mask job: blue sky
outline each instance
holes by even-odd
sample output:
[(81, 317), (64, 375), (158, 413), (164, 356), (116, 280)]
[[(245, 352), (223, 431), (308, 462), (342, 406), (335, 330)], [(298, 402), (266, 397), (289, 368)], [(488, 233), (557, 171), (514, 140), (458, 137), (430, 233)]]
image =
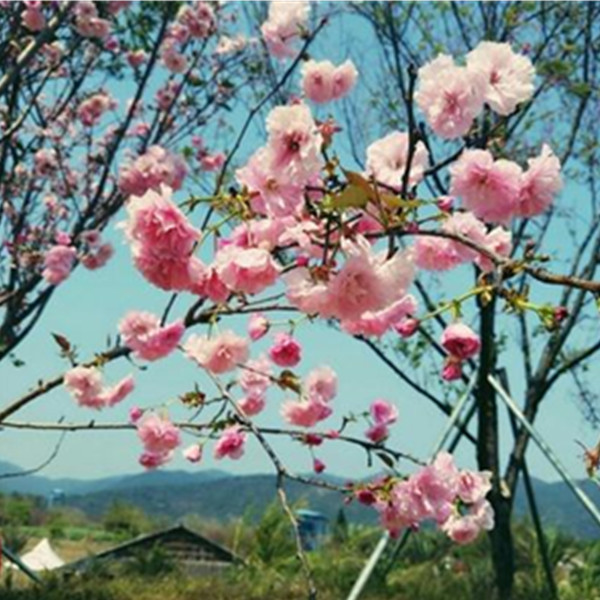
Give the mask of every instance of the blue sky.
[[(36, 328), (15, 353), (26, 365), (18, 368), (5, 361), (0, 365), (1, 401), (2, 406), (22, 394), (38, 380), (63, 372), (66, 366), (51, 335), (55, 332), (65, 335), (78, 347), (80, 358), (85, 359), (106, 346), (107, 335), (115, 336), (117, 322), (129, 309), (150, 310), (160, 314), (170, 295), (150, 287), (133, 268), (128, 247), (123, 241), (121, 233), (112, 225), (107, 229), (106, 237), (113, 241), (116, 251), (114, 259), (101, 271), (91, 272), (80, 269), (61, 286)], [(446, 420), (436, 408), (413, 392), (359, 342), (340, 334), (323, 323), (298, 328), (297, 334), (305, 349), (300, 373), (324, 364), (330, 365), (340, 376), (339, 394), (334, 402), (335, 414), (325, 425), (336, 427), (342, 414), (363, 411), (373, 399), (380, 397), (394, 402), (400, 410), (400, 421), (393, 429), (390, 445), (426, 458)], [(105, 379), (111, 383), (132, 372), (136, 379), (136, 390), (123, 404), (109, 411), (98, 413), (79, 408), (61, 387), (46, 395), (14, 417), (19, 420), (54, 421), (64, 417), (66, 421), (85, 422), (89, 420), (125, 422), (130, 405), (153, 406), (191, 389), (195, 382), (207, 390), (209, 383), (198, 367), (178, 353), (142, 371), (126, 361), (112, 363), (105, 370)], [(82, 432), (68, 435), (56, 460), (44, 471), (44, 475), (89, 478), (140, 471), (137, 461), (141, 448), (133, 431), (116, 433)], [(576, 478), (585, 476), (575, 439), (592, 445), (597, 435), (582, 417), (569, 386), (561, 384), (554, 389), (535, 424)], [(0, 434), (0, 458), (28, 468), (42, 462), (52, 450), (59, 434), (5, 431)], [(251, 440), (244, 458), (239, 461), (214, 461), (209, 450), (200, 465), (190, 466), (179, 455), (167, 468), (196, 470), (217, 467), (235, 473), (267, 472), (272, 469), (262, 449)], [(364, 453), (330, 441), (316, 451), (331, 473), (351, 477), (362, 477), (369, 473)], [(334, 60), (340, 60), (360, 54), (364, 65), (369, 56), (367, 33), (355, 23), (333, 24), (326, 48), (335, 42)], [(274, 439), (273, 444), (290, 468), (307, 472), (311, 465), (309, 454), (302, 446)], [(546, 480), (557, 480), (557, 474), (533, 445), (529, 457), (532, 474)], [(267, 409), (256, 419), (259, 425), (283, 425), (278, 411), (283, 395), (277, 392), (270, 397)], [(471, 284), (471, 271), (463, 268), (440, 280), (452, 290)], [(457, 461), (466, 466), (473, 466), (473, 448), (464, 441), (457, 452)], [(178, 300), (172, 315), (181, 316), (193, 298), (184, 296)], [(249, 148), (262, 142), (257, 131), (250, 137), (240, 158), (247, 154)], [(188, 416), (186, 409), (176, 408), (170, 413), (175, 420)], [(560, 234), (556, 232), (548, 245), (554, 249), (560, 246)], [(232, 326), (238, 330), (244, 329), (245, 320), (233, 319)], [(315, 56), (326, 56), (324, 42), (315, 49)], [(374, 78), (364, 72), (360, 81), (374, 84)], [(506, 319), (508, 334), (512, 336), (517, 329)], [(362, 423), (351, 430), (359, 436), (366, 425)], [(266, 341), (256, 344), (256, 354), (267, 347)], [(502, 435), (510, 440), (505, 416)], [(241, 113), (236, 113), (231, 123), (238, 127)], [(124, 92), (108, 89), (123, 100)], [(317, 111), (317, 116), (325, 116), (328, 108)], [(568, 195), (582, 191), (571, 186)], [(351, 161), (347, 152), (341, 152), (344, 159)], [(517, 397), (521, 390), (515, 384), (514, 392)], [(194, 215), (194, 221), (199, 222), (202, 216)]]

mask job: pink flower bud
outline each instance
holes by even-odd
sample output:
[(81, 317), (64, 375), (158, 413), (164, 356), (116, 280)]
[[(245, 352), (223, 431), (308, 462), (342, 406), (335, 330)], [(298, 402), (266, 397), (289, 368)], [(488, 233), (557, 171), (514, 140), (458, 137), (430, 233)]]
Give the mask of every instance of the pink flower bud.
[(270, 323), (266, 317), (260, 313), (255, 313), (250, 316), (248, 324), (248, 332), (249, 336), (252, 341), (256, 341), (262, 338), (268, 331), (270, 327)]
[(269, 356), (276, 365), (283, 367), (294, 367), (301, 361), (301, 346), (290, 334), (284, 333), (279, 333), (275, 335), (274, 344), (269, 351)]
[(444, 381), (453, 381), (461, 378), (462, 374), (462, 364), (460, 360), (455, 357), (449, 356), (445, 363), (441, 374)]
[(299, 267), (307, 267), (309, 263), (309, 257), (305, 255), (299, 255), (296, 259), (296, 265)]
[(326, 466), (322, 461), (317, 458), (316, 457), (313, 461), (313, 468), (314, 472), (318, 474), (323, 472), (325, 470)]
[(385, 423), (375, 423), (365, 432), (365, 436), (376, 445), (384, 441), (389, 435), (389, 429)]
[(376, 502), (376, 496), (371, 490), (367, 489), (361, 489), (356, 492), (356, 499), (362, 504), (369, 506)]
[(558, 306), (560, 307), (555, 307), (554, 312), (554, 318), (557, 323), (561, 323), (562, 321), (568, 317), (569, 313), (567, 308), (563, 306)]
[(137, 406), (134, 406), (130, 408), (129, 413), (129, 419), (131, 423), (135, 423), (143, 416), (144, 412), (141, 408)]
[(183, 455), (185, 459), (192, 463), (196, 463), (201, 461), (202, 455), (202, 447), (198, 444), (193, 444), (187, 448), (183, 451)]
[(464, 360), (475, 356), (479, 351), (481, 344), (479, 336), (470, 328), (466, 325), (461, 323), (453, 323), (446, 328), (442, 334), (441, 339), (441, 343), (445, 350), (451, 355), (459, 359)]
[(401, 321), (394, 326), (394, 328), (399, 335), (404, 338), (409, 338), (417, 331), (420, 324), (419, 320), (415, 319), (411, 317), (406, 317)]
[(320, 435), (312, 433), (308, 433), (304, 435), (303, 440), (304, 443), (309, 446), (318, 446), (322, 444), (323, 440), (323, 439)]
[(455, 200), (454, 196), (442, 196), (437, 200), (437, 205), (440, 210), (444, 212), (449, 212), (452, 210)]

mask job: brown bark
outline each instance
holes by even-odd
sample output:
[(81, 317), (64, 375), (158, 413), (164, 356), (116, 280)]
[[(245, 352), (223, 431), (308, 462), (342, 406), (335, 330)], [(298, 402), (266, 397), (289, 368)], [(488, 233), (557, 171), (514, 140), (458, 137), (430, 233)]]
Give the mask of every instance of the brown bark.
[(478, 435), (477, 454), (478, 468), (492, 472), (492, 489), (489, 494), (488, 498), (495, 512), (495, 527), (489, 534), (489, 538), (497, 592), (499, 600), (511, 600), (515, 571), (514, 548), (511, 527), (511, 516), (512, 508), (510, 500), (504, 493), (500, 474), (498, 417), (495, 391), (488, 381), (488, 375), (494, 373), (496, 362), (495, 331), (495, 299), (484, 306), (480, 306), (481, 321), (480, 326), (480, 336), (482, 342), (476, 394), (478, 409)]

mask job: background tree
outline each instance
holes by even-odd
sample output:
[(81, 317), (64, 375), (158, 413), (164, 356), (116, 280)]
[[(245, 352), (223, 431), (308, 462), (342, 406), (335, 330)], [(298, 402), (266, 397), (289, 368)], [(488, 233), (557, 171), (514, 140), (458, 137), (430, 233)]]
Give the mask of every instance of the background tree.
[[(600, 255), (600, 215), (598, 207), (598, 112), (600, 32), (598, 3), (532, 2), (448, 3), (418, 2), (355, 3), (354, 9), (372, 28), (378, 43), (378, 67), (363, 62), (361, 72), (371, 73), (372, 102), (352, 105), (349, 98), (347, 127), (353, 131), (353, 156), (361, 158), (367, 142), (391, 127), (412, 130), (413, 142), (423, 140), (434, 154), (437, 175), (429, 190), (435, 196), (448, 193), (448, 178), (441, 166), (464, 147), (492, 148), (499, 156), (525, 157), (534, 148), (548, 142), (557, 152), (569, 181), (559, 207), (541, 217), (517, 219), (513, 227), (513, 255), (539, 253), (543, 243), (554, 265), (560, 265), (566, 274), (590, 281), (596, 276)], [(496, 512), (496, 528), (489, 534), (501, 597), (510, 597), (515, 568), (510, 522), (516, 488), (521, 472), (527, 476), (525, 458), (530, 439), (523, 427), (515, 426), (514, 439), (501, 439), (503, 418), (488, 375), (506, 372), (505, 382), (516, 398), (522, 398), (521, 409), (532, 423), (545, 400), (566, 393), (577, 402), (592, 423), (597, 424), (597, 395), (586, 374), (599, 347), (597, 326), (584, 326), (598, 312), (594, 295), (574, 288), (535, 290), (524, 273), (513, 278), (511, 289), (539, 305), (537, 312), (516, 311), (517, 328), (513, 325), (515, 315), (504, 317), (499, 299), (479, 304), (478, 310), (464, 317), (477, 325), (483, 345), (480, 363), (471, 367), (477, 372), (476, 401), (470, 414), (477, 417), (475, 448), (479, 467), (493, 471), (495, 484), (490, 497)], [(530, 55), (538, 74), (534, 96), (524, 108), (509, 116), (486, 119), (475, 134), (461, 142), (431, 145), (429, 130), (413, 105), (413, 71), (442, 52), (462, 57), (483, 39), (509, 43)], [(423, 356), (423, 340), (433, 340), (448, 322), (441, 316), (420, 331), (422, 337), (390, 347), (369, 345), (373, 351), (390, 361), (404, 382), (431, 401), (434, 384), (427, 352), (439, 353), (440, 348), (430, 345)], [(415, 283), (424, 305), (432, 309), (445, 298), (437, 293), (439, 279), (422, 277)], [(439, 386), (432, 398), (447, 412), (447, 386)], [(565, 308), (565, 320), (558, 327), (546, 305)], [(408, 357), (421, 366), (421, 373), (409, 372), (404, 366)], [(508, 455), (501, 454), (501, 443), (511, 447)], [(474, 269), (475, 283), (481, 274)]]

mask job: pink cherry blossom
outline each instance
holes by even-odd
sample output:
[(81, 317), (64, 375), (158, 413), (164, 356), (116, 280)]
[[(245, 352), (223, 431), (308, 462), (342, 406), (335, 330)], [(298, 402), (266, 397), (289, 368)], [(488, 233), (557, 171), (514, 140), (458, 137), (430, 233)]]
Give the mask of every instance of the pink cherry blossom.
[(239, 426), (231, 426), (226, 429), (223, 432), (215, 445), (214, 452), (214, 457), (219, 460), (225, 457), (228, 457), (235, 460), (239, 459), (244, 453), (244, 447), (246, 440), (246, 433), (240, 430)]
[(177, 50), (176, 48), (171, 45), (167, 45), (163, 50), (161, 54), (161, 58), (164, 65), (167, 69), (173, 73), (182, 73), (188, 68), (188, 61), (185, 55)]
[[(508, 257), (512, 249), (512, 235), (510, 231), (498, 226), (488, 233), (484, 239), (483, 246), (500, 257)], [(494, 265), (493, 261), (483, 254), (479, 252), (475, 259), (475, 263), (485, 272), (490, 272), (494, 269)]]
[(317, 62), (313, 60), (309, 60), (304, 63), (302, 69), (302, 86), (305, 96), (312, 101), (318, 103), (323, 103), (340, 98), (347, 94), (354, 85), (357, 79), (358, 73), (352, 61), (348, 60), (337, 67), (329, 61), (323, 61)]
[(415, 334), (418, 329), (420, 325), (420, 321), (414, 318), (410, 317), (406, 317), (397, 323), (394, 328), (399, 335), (404, 338), (408, 338)]
[(182, 321), (178, 321), (166, 326), (161, 326), (159, 317), (147, 312), (131, 311), (119, 322), (119, 331), (125, 344), (135, 352), (137, 357), (151, 361), (157, 360), (170, 354), (178, 345), (184, 333), (185, 329)]
[(457, 380), (462, 377), (462, 361), (454, 356), (450, 356), (446, 358), (443, 366), (441, 376), (443, 380), (448, 382)]
[(21, 19), (24, 26), (31, 31), (35, 32), (40, 31), (45, 28), (46, 24), (46, 19), (44, 15), (40, 9), (36, 8), (29, 7), (21, 13)]
[(114, 253), (114, 249), (111, 243), (106, 243), (98, 246), (97, 248), (91, 249), (81, 257), (81, 264), (89, 270), (96, 270), (106, 265)]
[(75, 28), (80, 35), (84, 37), (103, 39), (109, 35), (112, 26), (108, 20), (93, 16), (95, 17), (81, 17), (76, 19)]
[(278, 246), (281, 238), (287, 232), (287, 228), (296, 224), (296, 220), (292, 217), (285, 217), (281, 218), (265, 218), (241, 224), (234, 229), (229, 237), (222, 240), (222, 247), (232, 245), (243, 248), (258, 248), (271, 251)]
[(332, 409), (326, 403), (316, 400), (289, 400), (282, 403), (281, 414), (285, 421), (293, 425), (308, 428), (313, 427), (319, 422), (329, 417), (332, 413)]
[(100, 396), (105, 406), (111, 407), (119, 403), (132, 392), (135, 386), (134, 380), (132, 376), (127, 376), (115, 385), (105, 390)]
[(220, 374), (234, 369), (240, 364), (245, 363), (248, 357), (248, 341), (231, 331), (226, 331), (212, 337), (193, 335), (188, 338), (183, 347), (187, 356), (209, 371), (215, 374)]
[(237, 401), (238, 407), (243, 411), (245, 415), (250, 416), (254, 416), (260, 413), (265, 408), (266, 402), (264, 396), (258, 395), (249, 395), (251, 396), (246, 396)]
[(146, 62), (148, 57), (146, 52), (140, 48), (136, 50), (131, 50), (126, 54), (127, 61), (131, 67), (136, 68), (142, 66)]
[(491, 489), (491, 479), (492, 473), (489, 471), (478, 472), (465, 470), (460, 472), (458, 483), (458, 495), (462, 501), (468, 504), (473, 504), (483, 500)]
[(275, 170), (285, 169), (293, 177), (303, 184), (319, 173), (323, 161), (321, 155), (322, 138), (314, 121), (309, 108), (303, 103), (289, 106), (277, 106), (268, 114), (266, 122), (268, 136), (268, 147), (272, 155), (271, 167)]
[(274, 363), (281, 367), (294, 367), (300, 362), (302, 349), (299, 343), (289, 333), (280, 332), (275, 335), (273, 344), (269, 350), (269, 356)]
[(268, 18), (261, 27), (261, 32), (270, 53), (277, 58), (282, 59), (294, 55), (293, 43), (298, 37), (302, 29), (306, 28), (311, 4), (307, 1), (303, 1), (270, 2)]
[(174, 190), (179, 190), (187, 173), (187, 166), (181, 157), (166, 150), (160, 146), (154, 145), (132, 163), (121, 169), (119, 176), (119, 187), (123, 194), (130, 195), (142, 196), (149, 190), (158, 191), (163, 184)]
[(368, 311), (364, 313), (357, 319), (342, 321), (341, 326), (344, 331), (354, 335), (373, 336), (380, 337), (408, 315), (416, 313), (417, 307), (417, 302), (413, 295), (406, 295), (393, 303), (380, 310), (374, 311)]
[(98, 92), (85, 100), (80, 104), (77, 110), (77, 116), (84, 126), (92, 126), (98, 124), (103, 114), (115, 106), (114, 100), (105, 92)]
[(360, 318), (365, 312), (381, 310), (405, 295), (405, 291), (412, 281), (414, 270), (411, 254), (398, 252), (389, 260), (385, 251), (375, 254), (366, 239), (358, 235), (353, 242), (342, 240), (342, 248), (346, 257), (345, 263), (328, 286), (329, 299), (327, 312), (343, 321)]
[(286, 295), (291, 304), (307, 314), (317, 314), (328, 310), (329, 292), (327, 285), (321, 281), (317, 281), (313, 278), (309, 269), (304, 267), (300, 267), (292, 270), (284, 275), (283, 278), (287, 286)]
[(106, 388), (103, 384), (101, 372), (95, 367), (91, 367), (77, 366), (65, 373), (64, 382), (65, 387), (80, 406), (85, 406), (90, 408), (99, 409), (112, 406), (120, 402), (134, 390), (134, 381), (131, 376), (127, 376), (114, 386)]
[(56, 152), (54, 149), (43, 148), (37, 151), (34, 156), (34, 170), (35, 174), (41, 177), (46, 177), (54, 173), (58, 166), (58, 160)]
[(486, 87), (486, 77), (481, 73), (470, 71), (465, 67), (456, 66), (452, 57), (442, 54), (419, 69), (418, 76), (418, 87), (415, 94), (417, 104), (426, 117), (428, 123), (436, 134), (443, 138), (450, 139), (463, 136), (469, 131), (474, 119), (482, 112)]
[(184, 449), (182, 453), (185, 459), (192, 463), (197, 463), (201, 461), (202, 457), (202, 446), (199, 444), (193, 444), (188, 447)]
[(502, 43), (483, 41), (476, 48), (467, 54), (467, 68), (471, 73), (484, 75), (487, 85), (485, 91), (485, 101), (494, 111), (501, 115), (508, 115), (516, 109), (517, 105), (530, 99), (533, 94), (534, 88), (533, 82), (535, 73), (531, 60), (526, 56), (514, 53), (508, 43)]
[(479, 336), (469, 327), (463, 323), (454, 323), (447, 326), (443, 332), (441, 338), (441, 345), (450, 355), (462, 360), (469, 359), (478, 354), (481, 344)]
[(130, 408), (129, 413), (129, 419), (131, 423), (136, 423), (143, 416), (144, 412), (141, 408), (137, 406), (134, 406)]
[(143, 276), (151, 283), (161, 289), (169, 291), (173, 290), (178, 291), (191, 290), (193, 283), (192, 257), (186, 257), (182, 255), (169, 255), (162, 251), (154, 248), (149, 244), (137, 245), (132, 245), (134, 264)]
[(415, 265), (419, 268), (425, 270), (441, 271), (453, 269), (460, 264), (461, 260), (457, 252), (456, 244), (454, 244), (447, 238), (419, 235), (414, 244)]
[[(473, 213), (467, 212), (456, 212), (443, 222), (442, 231), (452, 234), (461, 236), (479, 245), (484, 245), (485, 243), (487, 232), (485, 224), (476, 217)], [(472, 261), (480, 253), (466, 245), (454, 240), (449, 240), (454, 250), (457, 257), (462, 261)]]
[(516, 214), (525, 217), (532, 217), (545, 211), (550, 205), (562, 187), (561, 168), (560, 162), (548, 145), (544, 144), (539, 157), (527, 160), (529, 167), (523, 176), (519, 199)]
[[(401, 132), (393, 132), (371, 144), (367, 149), (367, 172), (377, 180), (384, 184), (399, 190), (402, 186), (403, 179), (407, 164), (409, 142), (407, 133)], [(428, 165), (428, 152), (423, 142), (418, 141), (412, 160), (408, 182), (411, 187), (417, 185), (423, 178), (425, 169)]]
[(81, 405), (86, 405), (97, 404), (95, 401), (102, 392), (103, 388), (102, 381), (102, 376), (98, 368), (78, 366), (73, 368), (65, 373), (64, 380), (64, 386), (78, 402)]
[(393, 404), (381, 399), (377, 399), (370, 404), (370, 413), (372, 418), (375, 423), (389, 425), (397, 421), (398, 417), (398, 410)]
[(346, 95), (354, 86), (358, 77), (358, 72), (355, 66), (351, 60), (346, 60), (345, 62), (335, 68), (333, 76), (332, 95), (333, 99), (338, 99)]
[(299, 214), (304, 204), (303, 193), (303, 186), (291, 178), (287, 172), (276, 169), (271, 166), (273, 159), (273, 153), (267, 148), (261, 148), (252, 156), (246, 166), (236, 171), (236, 179), (242, 185), (247, 187), (251, 195), (251, 205), (253, 210), (260, 214), (276, 217), (281, 217)]
[(388, 258), (386, 251), (375, 253), (370, 243), (363, 236), (356, 236), (354, 240), (342, 239), (342, 249), (346, 259), (341, 268), (335, 273), (331, 273), (327, 282), (321, 281), (313, 277), (310, 270), (305, 268), (294, 269), (283, 278), (288, 286), (287, 297), (293, 305), (310, 314), (319, 313), (322, 317), (340, 319), (342, 328), (355, 334), (380, 335), (407, 314), (415, 310), (414, 299), (405, 294), (414, 276), (414, 264), (412, 252), (397, 252), (392, 258)]
[(70, 246), (56, 245), (47, 250), (44, 255), (42, 276), (50, 285), (58, 285), (68, 278), (73, 268), (77, 253), (75, 248)]
[(517, 213), (521, 188), (522, 170), (516, 163), (502, 159), (495, 161), (490, 152), (483, 150), (466, 150), (450, 168), (451, 177), (451, 194), (462, 197), (463, 206), (473, 212), (475, 216), (487, 222), (495, 222), (506, 223)]
[(335, 66), (329, 61), (322, 61), (318, 62), (311, 59), (305, 62), (302, 67), (302, 88), (306, 97), (312, 101), (318, 103), (322, 103), (329, 102), (333, 96), (333, 79), (335, 70)]
[(444, 212), (450, 212), (454, 208), (455, 200), (454, 196), (440, 196), (437, 201), (436, 204), (439, 209)]
[(172, 194), (171, 189), (163, 186), (159, 192), (149, 191), (141, 196), (133, 196), (126, 205), (128, 216), (124, 229), (129, 240), (134, 243), (151, 245), (153, 249), (172, 254), (187, 255), (192, 251), (195, 243), (199, 240), (200, 232), (193, 227), (185, 216), (171, 199)]
[(262, 355), (258, 358), (249, 360), (245, 363), (239, 378), (239, 383), (241, 388), (247, 396), (252, 397), (264, 396), (272, 382), (271, 378), (272, 374), (271, 364), (266, 356)]
[(172, 452), (156, 452), (144, 451), (140, 456), (138, 460), (140, 465), (147, 469), (154, 469), (159, 467), (165, 464), (171, 460), (172, 456)]
[(383, 423), (375, 423), (368, 428), (365, 432), (365, 437), (375, 444), (378, 444), (386, 440), (389, 435), (389, 429), (387, 425)]
[(252, 294), (257, 294), (275, 283), (280, 271), (269, 251), (259, 248), (242, 249), (230, 246), (218, 251), (214, 265), (219, 278), (231, 291)]
[(481, 530), (491, 530), (494, 526), (494, 515), (490, 503), (484, 500), (480, 500), (471, 506), (467, 514), (461, 515), (455, 512), (442, 524), (442, 530), (455, 542), (461, 544), (468, 544), (475, 540), (479, 534)]
[(137, 430), (138, 436), (147, 452), (158, 454), (163, 454), (172, 451), (180, 445), (181, 441), (181, 435), (179, 429), (165, 416), (160, 416), (155, 413), (151, 413), (137, 423)]
[(329, 366), (323, 366), (311, 371), (305, 379), (304, 384), (304, 388), (309, 399), (324, 402), (330, 402), (337, 394), (337, 383), (338, 381), (336, 373)]
[(252, 341), (256, 341), (262, 338), (269, 331), (270, 324), (267, 318), (261, 313), (253, 313), (249, 319), (247, 328), (249, 337)]
[(217, 171), (221, 169), (225, 163), (226, 159), (226, 155), (222, 152), (219, 152), (214, 154), (202, 154), (197, 156), (202, 170), (210, 172)]
[(443, 529), (450, 539), (459, 544), (468, 544), (474, 541), (478, 536), (480, 532), (480, 528), (476, 520), (473, 516), (469, 515), (462, 516), (458, 515), (453, 515), (443, 524)]
[(132, 252), (136, 266), (150, 282), (165, 290), (184, 290), (191, 286), (191, 253), (200, 234), (191, 224), (171, 199), (171, 189), (162, 186), (160, 193), (150, 190), (142, 196), (132, 196), (127, 204), (128, 219), (124, 224), (125, 233), (131, 245)]
[(177, 17), (179, 22), (188, 30), (191, 37), (202, 39), (209, 37), (215, 31), (216, 25), (216, 19), (213, 9), (208, 2), (199, 1), (187, 5), (183, 5), (180, 10)]

